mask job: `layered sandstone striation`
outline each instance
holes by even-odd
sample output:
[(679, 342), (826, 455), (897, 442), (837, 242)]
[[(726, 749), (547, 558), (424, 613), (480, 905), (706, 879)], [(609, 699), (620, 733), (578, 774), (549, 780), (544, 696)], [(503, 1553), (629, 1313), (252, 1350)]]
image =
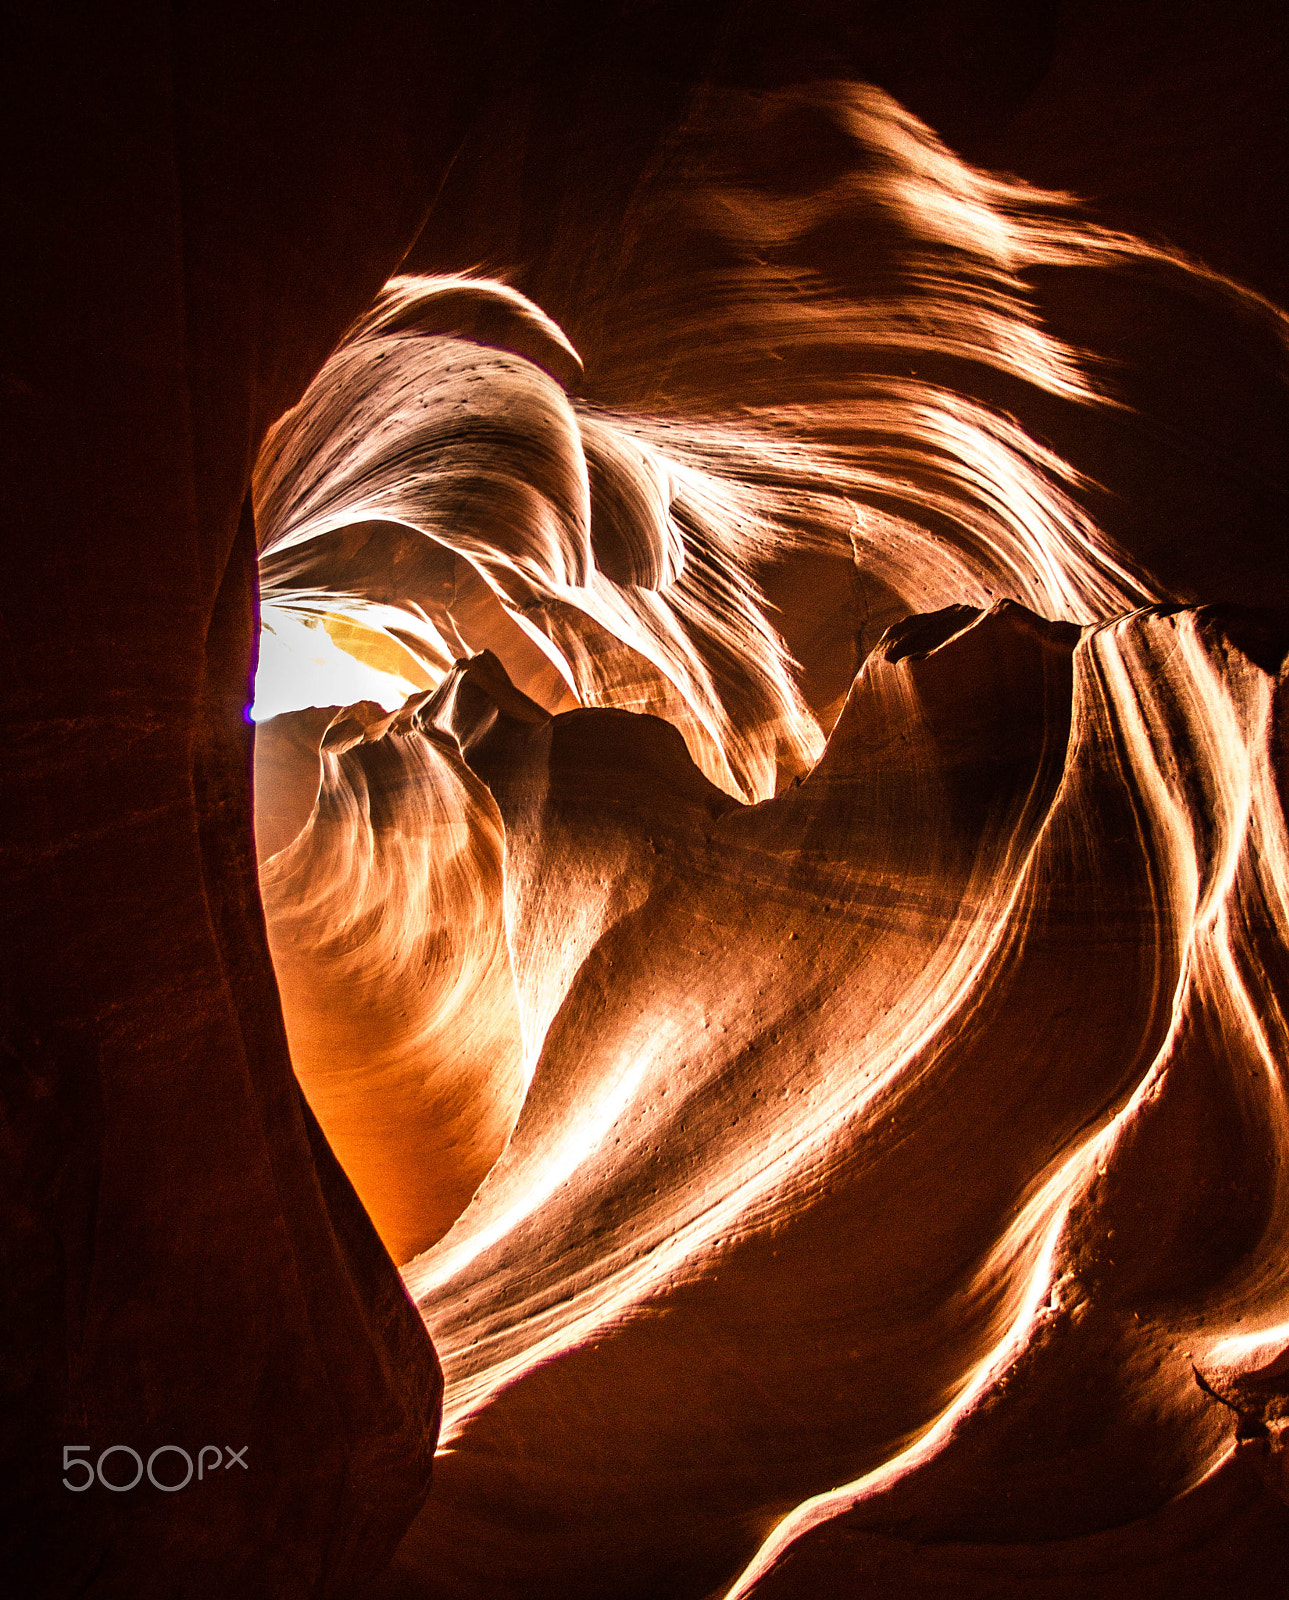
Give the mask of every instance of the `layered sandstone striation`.
[[(11, 26), (6, 71), (5, 535), (0, 552), (3, 748), (0, 1235), (5, 1303), (0, 1571), (28, 1596), (511, 1597), (1278, 1596), (1289, 1551), (1285, 1159), (1284, 497), (1283, 26), (1260, 4), (1030, 6), (709, 4), (324, 8), (137, 6), (128, 18), (29, 7)], [(67, 1453), (171, 1450), (250, 1453), (183, 1488), (67, 1483)]]
[[(1254, 606), (1282, 580), (1269, 542), (1253, 543), (1234, 583), (1200, 542), (1154, 568), (1154, 525), (1106, 527), (1103, 491), (1078, 471), (1079, 417), (1121, 429), (1128, 472), (1141, 464), (1130, 392), (1072, 336), (1095, 300), (1146, 280), (1162, 300), (1181, 293), (1282, 370), (1284, 321), (1273, 307), (1178, 254), (1084, 222), (1069, 201), (968, 168), (886, 95), (839, 84), (703, 102), (675, 160), (637, 199), (643, 245), (621, 270), (633, 293), (583, 357), (538, 308), (487, 279), (395, 278), (269, 439), (256, 477), (265, 627), (331, 675), (337, 646), (369, 698), (333, 705), (337, 677), (262, 673), (263, 895), (296, 1069), (327, 1134), (398, 1259), (445, 1364), (445, 1411), (436, 1489), (377, 1594), (480, 1597), (1080, 1592), (1079, 1583), (1266, 1594), (1289, 1537), (1281, 1453), (1286, 1307), (1284, 622)], [(776, 135), (805, 121), (829, 157), (789, 184), (773, 165)]]

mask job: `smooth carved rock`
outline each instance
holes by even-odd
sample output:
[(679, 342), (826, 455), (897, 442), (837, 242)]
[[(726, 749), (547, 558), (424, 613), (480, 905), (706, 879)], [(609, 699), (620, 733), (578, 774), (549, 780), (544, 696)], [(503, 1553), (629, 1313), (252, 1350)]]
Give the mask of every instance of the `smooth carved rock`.
[[(13, 288), (5, 297), (4, 751), (4, 1142), (6, 1575), (27, 1594), (471, 1597), (1279, 1595), (1286, 1559), (1284, 620), (1244, 607), (1284, 603), (1285, 317), (1223, 273), (1283, 294), (1271, 225), (1284, 172), (1275, 30), (1257, 6), (1154, 8), (809, 7), (789, 25), (746, 3), (716, 7), (420, 9), (18, 18), (8, 54)], [(216, 1446), (240, 1462), (179, 1493), (64, 1489), (62, 1450)], [(261, 623), (252, 839), (248, 677)], [(1098, 211), (999, 174), (1093, 192)]]
[[(636, 198), (629, 297), (590, 331), (597, 357), (576, 374), (530, 358), (524, 330), (545, 325), (504, 286), (468, 285), (492, 319), (460, 327), (451, 279), (399, 277), (273, 433), (257, 474), (266, 626), (301, 608), (386, 670), (387, 697), (329, 714), (318, 802), (297, 842), (261, 866), (300, 1077), (397, 1255), (445, 1363), (444, 1429), (436, 1488), (372, 1597), (678, 1596), (1067, 1591), (1148, 1581), (1199, 1594), (1275, 1569), (1289, 1539), (1282, 1489), (1284, 904), (1282, 620), (1230, 603), (1278, 583), (1258, 543), (1222, 605), (1183, 604), (1214, 577), (1204, 545), (1182, 541), (1158, 577), (1149, 518), (1112, 538), (1078, 465), (1085, 415), (1143, 460), (1130, 411), (1100, 391), (1095, 360), (1044, 320), (1029, 272), (1073, 322), (1137, 273), (1188, 295), (1284, 363), (1279, 315), (1202, 267), (1071, 214), (1064, 201), (964, 167), (903, 109), (871, 89), (833, 84), (760, 95), (712, 92)], [(772, 157), (785, 127), (806, 145), (831, 128), (830, 159), (792, 185)], [(399, 706), (398, 646), (433, 680)]]

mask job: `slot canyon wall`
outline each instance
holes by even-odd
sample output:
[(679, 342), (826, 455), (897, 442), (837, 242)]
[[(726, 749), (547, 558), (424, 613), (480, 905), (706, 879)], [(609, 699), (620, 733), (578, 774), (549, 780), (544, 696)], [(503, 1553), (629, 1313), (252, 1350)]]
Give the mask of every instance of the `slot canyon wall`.
[(648, 1597), (1281, 1595), (1289, 1552), (1289, 1228), (1284, 680), (1287, 621), (1284, 25), (1264, 6), (765, 5), (715, 5), (136, 8), (17, 18), (5, 67), (11, 261), (5, 315), (4, 769), (4, 1567), (30, 1596)]

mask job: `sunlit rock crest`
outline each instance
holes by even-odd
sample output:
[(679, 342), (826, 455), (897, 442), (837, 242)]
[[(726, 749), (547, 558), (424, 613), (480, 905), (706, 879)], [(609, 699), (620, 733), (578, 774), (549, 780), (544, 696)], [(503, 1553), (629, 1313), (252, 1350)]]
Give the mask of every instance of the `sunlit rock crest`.
[[(1204, 595), (1208, 553), (1178, 550), (1156, 577), (1151, 540), (1110, 537), (1077, 457), (1081, 414), (1131, 418), (1131, 376), (1048, 326), (1040, 287), (1134, 276), (1186, 294), (1284, 365), (1281, 315), (1192, 262), (1080, 221), (1073, 202), (967, 168), (886, 96), (848, 84), (768, 96), (711, 95), (637, 205), (633, 241), (576, 343), (504, 283), (395, 278), (269, 439), (256, 474), (265, 632), (257, 761), (262, 888), (294, 1062), (312, 1104), (420, 1303), (446, 1370), (443, 1454), (431, 1503), (405, 1542), (389, 1593), (455, 1596), (932, 1594), (951, 1581), (1025, 1585), (1029, 1547), (1062, 1540), (1091, 1582), (1148, 1548), (1167, 1564), (1196, 1527), (1235, 1523), (1259, 1550), (1286, 1528), (1247, 1488), (1247, 1460), (1284, 1496), (1286, 900), (1282, 665), (1289, 638), (1274, 619)], [(1237, 599), (1262, 599), (1255, 562)]]

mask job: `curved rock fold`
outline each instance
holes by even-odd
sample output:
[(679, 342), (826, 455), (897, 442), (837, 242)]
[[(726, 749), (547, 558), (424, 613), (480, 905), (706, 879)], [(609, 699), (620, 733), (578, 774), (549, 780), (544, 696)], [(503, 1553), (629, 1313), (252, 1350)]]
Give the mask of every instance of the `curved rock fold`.
[[(446, 1389), (436, 1490), (373, 1596), (659, 1596), (1076, 1592), (1078, 1582), (1221, 1582), (1222, 1552), (1260, 1593), (1238, 1541), (1284, 1551), (1286, 1049), (1284, 623), (1255, 609), (1258, 556), (1223, 603), (1200, 604), (1210, 558), (1177, 554), (1167, 582), (1150, 574), (1151, 532), (1134, 545), (1098, 522), (1099, 490), (1050, 441), (1079, 410), (1136, 424), (1104, 368), (1044, 322), (1038, 274), (1111, 284), (1130, 271), (1178, 285), (1283, 352), (1280, 314), (1182, 256), (1082, 222), (1068, 200), (970, 169), (877, 91), (836, 84), (760, 97), (712, 94), (685, 128), (676, 165), (641, 191), (639, 217), (672, 220), (617, 327), (590, 323), (591, 357), (513, 289), (483, 280), (395, 278), (273, 433), (256, 475), (265, 626), (320, 653), (261, 729), (261, 883), (295, 1066), (323, 1127), (403, 1269), (443, 1361)], [(834, 135), (831, 160), (792, 179), (775, 166), (774, 132), (793, 109)], [(334, 647), (356, 664), (353, 705), (329, 701)]]

